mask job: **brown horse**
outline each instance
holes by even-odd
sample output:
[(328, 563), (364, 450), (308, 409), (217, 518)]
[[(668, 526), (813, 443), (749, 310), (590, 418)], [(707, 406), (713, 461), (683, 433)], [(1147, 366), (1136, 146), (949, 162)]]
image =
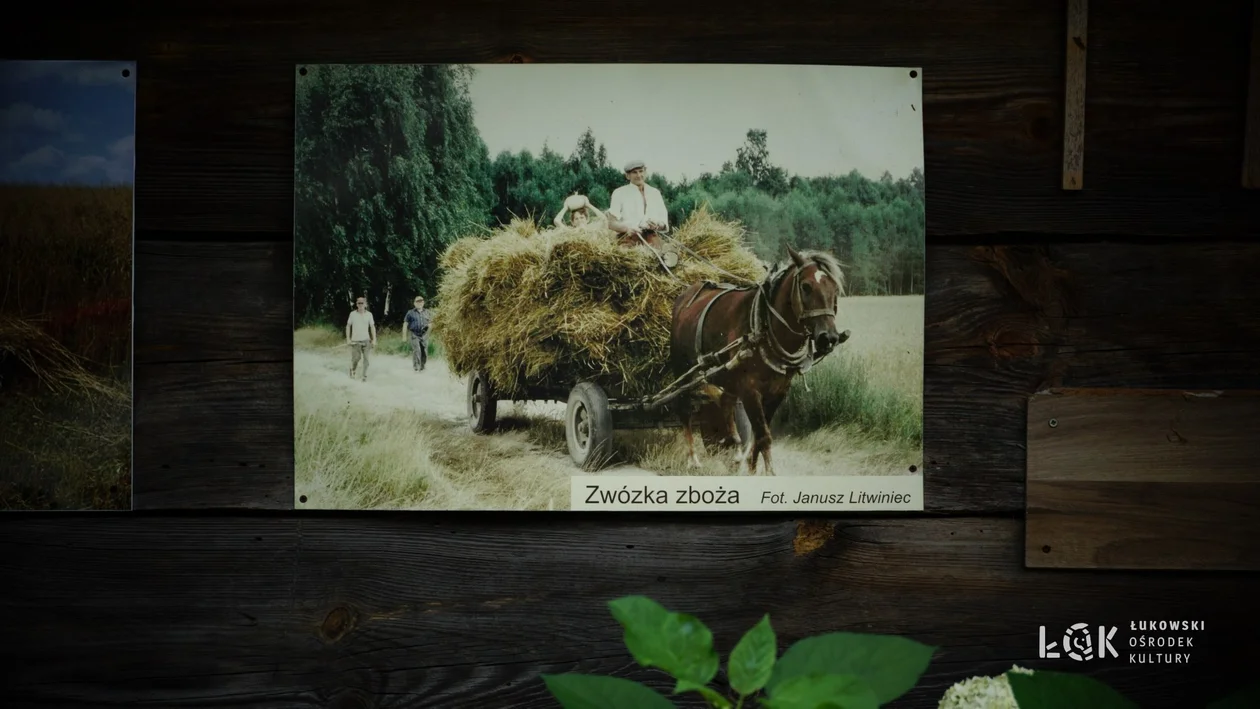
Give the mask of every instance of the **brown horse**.
[[(671, 337), (671, 365), (680, 376), (695, 366), (705, 354), (705, 371), (724, 363), (726, 367), (709, 378), (710, 386), (699, 387), (679, 409), (689, 453), (689, 466), (699, 466), (694, 447), (693, 426), (699, 421), (705, 444), (727, 449), (739, 442), (744, 448), (735, 457), (755, 476), (759, 457), (764, 457), (766, 474), (773, 475), (770, 452), (771, 437), (769, 423), (788, 392), (791, 380), (849, 338), (850, 331), (837, 332), (835, 321), (839, 299), (844, 293), (844, 277), (840, 263), (831, 254), (809, 251), (799, 253), (788, 246), (789, 261), (771, 270), (760, 285), (740, 287), (703, 281), (690, 286), (674, 301)], [(752, 441), (738, 441), (734, 420), (737, 401), (743, 403), (753, 431)], [(725, 354), (713, 356), (726, 347)]]

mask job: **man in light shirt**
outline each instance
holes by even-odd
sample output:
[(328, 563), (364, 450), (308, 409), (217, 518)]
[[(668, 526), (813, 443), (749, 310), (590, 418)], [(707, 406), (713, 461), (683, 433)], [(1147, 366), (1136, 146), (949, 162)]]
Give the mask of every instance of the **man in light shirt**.
[(362, 360), (362, 381), (366, 382), (370, 349), (376, 346), (376, 329), (372, 313), (366, 309), (366, 301), (364, 297), (357, 297), (356, 302), (356, 308), (350, 313), (346, 326), (346, 339), (351, 351), (350, 377), (353, 379), (360, 360)]
[(640, 160), (628, 161), (623, 170), (629, 183), (616, 189), (611, 195), (610, 206), (607, 212), (610, 227), (623, 235), (636, 237), (632, 242), (639, 243), (637, 238), (646, 231), (651, 232), (666, 230), (669, 224), (667, 208), (663, 200), (660, 190), (646, 183), (646, 164)]

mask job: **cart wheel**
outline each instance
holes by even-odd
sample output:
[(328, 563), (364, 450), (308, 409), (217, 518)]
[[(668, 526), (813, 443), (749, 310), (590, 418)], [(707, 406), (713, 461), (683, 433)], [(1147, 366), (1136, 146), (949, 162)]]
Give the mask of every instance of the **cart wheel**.
[(493, 395), (492, 387), (482, 372), (476, 371), (469, 375), (467, 391), (467, 410), (470, 429), (475, 433), (488, 433), (493, 431), (496, 425), (497, 400)]
[(753, 436), (753, 431), (751, 422), (746, 412), (742, 401), (737, 401), (735, 413), (735, 425), (737, 433), (740, 439), (740, 449), (746, 451)]
[(582, 469), (590, 471), (596, 470), (605, 462), (611, 451), (613, 430), (611, 413), (607, 396), (600, 386), (592, 382), (580, 382), (570, 391), (565, 420), (566, 438), (571, 458)]

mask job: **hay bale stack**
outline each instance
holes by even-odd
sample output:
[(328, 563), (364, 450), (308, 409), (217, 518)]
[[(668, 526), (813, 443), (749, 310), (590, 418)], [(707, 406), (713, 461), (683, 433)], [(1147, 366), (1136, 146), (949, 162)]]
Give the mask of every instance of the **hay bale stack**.
[[(477, 369), (485, 371), (505, 400), (524, 396), (526, 384), (567, 388), (577, 377), (596, 377), (606, 387), (633, 397), (655, 393), (673, 380), (668, 363), (672, 302), (690, 284), (703, 279), (728, 282), (734, 279), (684, 252), (671, 278), (647, 248), (618, 246), (613, 232), (599, 225), (538, 230), (531, 221), (515, 220), (488, 237), (467, 237), (454, 242), (442, 255), (443, 274), (433, 326), (452, 372), (462, 377)], [(674, 237), (719, 268), (750, 282), (764, 278), (765, 267), (743, 243), (743, 231), (739, 223), (722, 221), (702, 207), (674, 232)]]

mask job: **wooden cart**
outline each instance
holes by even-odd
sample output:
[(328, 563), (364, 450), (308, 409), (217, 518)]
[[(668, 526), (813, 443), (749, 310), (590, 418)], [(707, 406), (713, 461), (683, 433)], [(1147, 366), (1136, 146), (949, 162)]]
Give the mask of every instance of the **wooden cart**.
[[(705, 382), (710, 375), (724, 367), (719, 366), (706, 371), (697, 366), (662, 391), (648, 397), (630, 397), (614, 387), (602, 385), (598, 376), (576, 379), (567, 389), (527, 385), (524, 397), (512, 397), (518, 401), (545, 401), (568, 402), (564, 418), (567, 447), (573, 462), (584, 470), (592, 471), (600, 468), (611, 456), (614, 430), (682, 427), (675, 407), (677, 399)], [(494, 383), (481, 371), (475, 371), (468, 377), (467, 394), (467, 410), (469, 425), (473, 433), (489, 433), (495, 429), (498, 397)], [(748, 441), (753, 430), (741, 402), (736, 411), (736, 429), (742, 442)]]

